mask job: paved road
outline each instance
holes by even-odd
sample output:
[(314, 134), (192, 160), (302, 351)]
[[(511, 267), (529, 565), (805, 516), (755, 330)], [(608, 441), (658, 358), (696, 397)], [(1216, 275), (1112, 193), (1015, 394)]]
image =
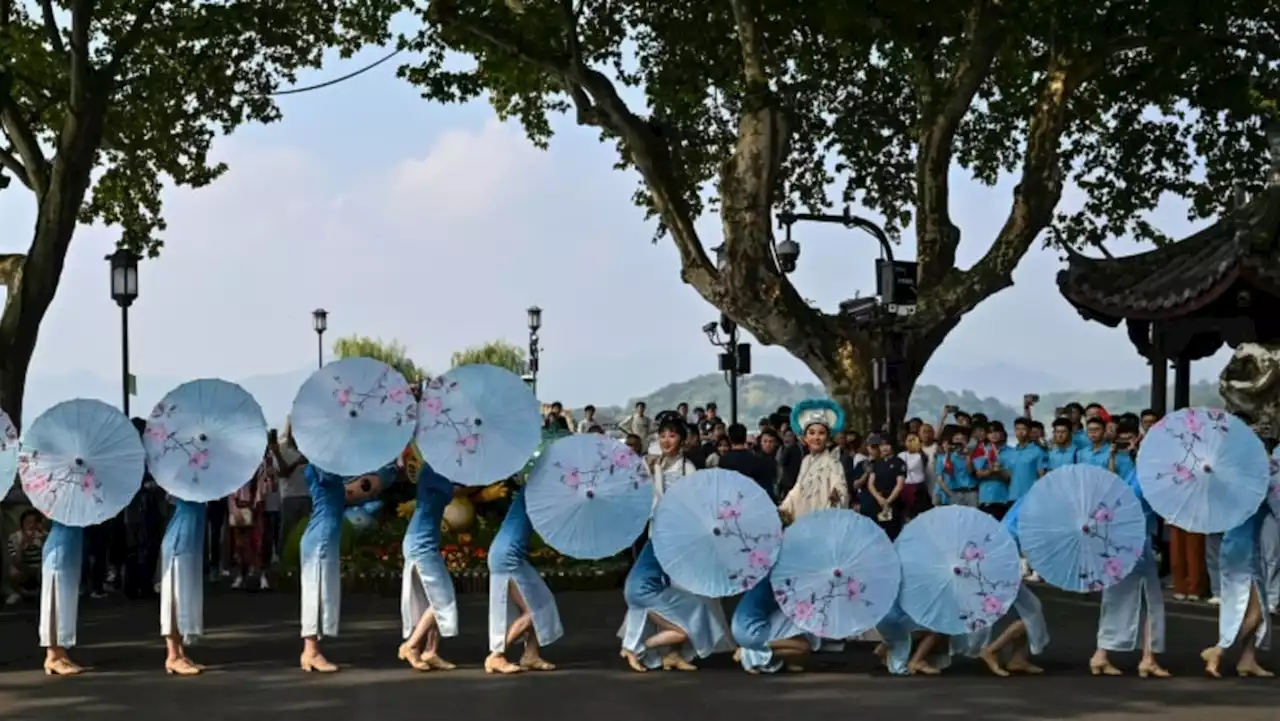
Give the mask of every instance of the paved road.
[[(393, 659), (399, 636), (396, 599), (360, 595), (344, 599), (343, 635), (325, 646), (331, 658), (347, 667), (335, 676), (303, 675), (297, 668), (297, 598), (288, 594), (240, 594), (212, 591), (206, 601), (206, 624), (211, 634), (192, 654), (212, 669), (194, 680), (161, 676), (162, 655), (154, 605), (109, 600), (82, 602), (77, 660), (94, 670), (76, 679), (45, 678), (39, 671), (32, 610), (0, 610), (0, 720), (63, 719), (73, 712), (83, 718), (198, 721), (305, 718), (309, 721), (442, 718), (472, 721), (565, 717), (570, 721), (646, 721), (697, 717), (701, 721), (791, 718), (800, 721), (858, 714), (867, 719), (938, 719), (1115, 721), (1158, 717), (1162, 721), (1277, 721), (1280, 717), (1280, 682), (1203, 679), (1195, 652), (1216, 637), (1215, 619), (1200, 609), (1172, 611), (1167, 662), (1178, 677), (1167, 681), (1089, 677), (1084, 667), (1094, 637), (1096, 606), (1084, 599), (1043, 594), (1053, 640), (1042, 662), (1049, 673), (1039, 678), (994, 679), (966, 661), (939, 678), (891, 678), (876, 670), (867, 644), (822, 659), (807, 674), (752, 677), (734, 668), (727, 657), (711, 659), (700, 672), (634, 674), (623, 670), (614, 636), (623, 611), (618, 593), (568, 593), (559, 598), (568, 635), (546, 653), (563, 669), (554, 673), (501, 678), (483, 675), (485, 600), (481, 594), (460, 596), (464, 633), (444, 645), (445, 656), (464, 665), (458, 672), (416, 674)], [(1278, 653), (1269, 661), (1280, 670)]]

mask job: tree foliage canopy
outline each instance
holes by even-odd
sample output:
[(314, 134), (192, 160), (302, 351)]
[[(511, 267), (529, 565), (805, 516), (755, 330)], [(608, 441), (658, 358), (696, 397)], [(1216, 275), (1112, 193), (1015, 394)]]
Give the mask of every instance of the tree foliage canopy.
[(411, 383), (424, 379), (430, 375), (426, 369), (415, 364), (408, 354), (407, 348), (397, 340), (386, 341), (358, 335), (352, 335), (339, 338), (334, 342), (333, 352), (340, 359), (364, 357), (381, 361), (392, 367)]
[[(914, 216), (921, 137), (940, 113), (957, 115), (949, 145), (956, 161), (984, 184), (1021, 170), (1036, 104), (1050, 82), (1071, 84), (1067, 124), (1060, 136), (1062, 171), (1091, 195), (1088, 205), (1066, 217), (1083, 241), (1129, 232), (1151, 239), (1157, 231), (1139, 221), (1165, 191), (1189, 199), (1200, 217), (1222, 208), (1232, 183), (1258, 184), (1265, 157), (1258, 122), (1262, 101), (1280, 92), (1275, 72), (1280, 54), (1280, 7), (1268, 0), (1061, 3), (1044, 0), (757, 0), (511, 0), (425, 0), (417, 4), (426, 23), (412, 44), (426, 53), (426, 61), (402, 71), (432, 99), (457, 102), (487, 94), (502, 116), (519, 118), (534, 141), (544, 145), (551, 136), (550, 114), (576, 109), (580, 120), (614, 133), (602, 107), (612, 100), (592, 94), (597, 71), (621, 86), (643, 89), (647, 119), (674, 150), (680, 193), (694, 211), (737, 145), (740, 113), (768, 98), (787, 110), (790, 139), (779, 179), (782, 204), (818, 209), (849, 201), (876, 210), (891, 230), (901, 230)], [(476, 59), (470, 70), (445, 61), (450, 50)], [(743, 48), (744, 23), (753, 22), (759, 48)]]
[[(1048, 228), (1063, 242), (1085, 247), (1118, 235), (1162, 240), (1145, 216), (1166, 194), (1188, 199), (1193, 217), (1208, 217), (1228, 205), (1233, 184), (1254, 189), (1266, 179), (1263, 122), (1280, 96), (1280, 6), (1272, 0), (1104, 0), (1076, 4), (1043, 0), (481, 0), (416, 0), (423, 27), (404, 43), (424, 57), (401, 72), (430, 99), (452, 103), (485, 96), (503, 117), (518, 118), (535, 144), (546, 145), (552, 134), (551, 116), (564, 112), (618, 144), (621, 166), (637, 169), (643, 181), (635, 199), (653, 214), (679, 250), (683, 279), (764, 343), (781, 345), (808, 365), (849, 410), (863, 411), (871, 396), (871, 358), (894, 358), (899, 371), (890, 380), (902, 398), (930, 356), (963, 315), (1013, 282), (1013, 269)], [(918, 310), (910, 319), (870, 323), (810, 308), (774, 259), (773, 213), (779, 209), (821, 210), (852, 203), (881, 215), (891, 236), (913, 226), (918, 263)], [(955, 266), (961, 234), (951, 219), (949, 184), (957, 168), (986, 185), (1010, 175), (1016, 184), (999, 230), (969, 269)], [(708, 208), (719, 213), (723, 228), (723, 264), (711, 261), (693, 223)], [(1080, 207), (1058, 207), (1068, 182), (1086, 192)]]
[[(81, 222), (98, 221), (121, 227), (121, 244), (142, 251), (157, 251), (164, 228), (160, 194), (165, 178), (180, 186), (202, 187), (227, 169), (208, 157), (213, 139), (247, 122), (272, 122), (280, 117), (271, 93), (295, 80), (297, 69), (319, 66), (326, 48), (337, 47), (346, 55), (363, 43), (388, 40), (387, 24), (396, 7), (362, 0), (328, 0), (310, 3), (287, 0), (0, 0), (0, 116), (5, 136), (0, 148), (0, 166), (40, 198), (49, 191), (55, 155), (88, 152), (90, 165), (101, 170), (80, 213)], [(104, 115), (100, 142), (81, 148), (67, 147), (72, 135), (97, 114)]]
[(451, 367), (455, 367), (471, 364), (487, 364), (507, 369), (517, 374), (523, 374), (526, 369), (525, 352), (521, 347), (501, 340), (497, 340), (475, 346), (453, 353), (451, 359)]

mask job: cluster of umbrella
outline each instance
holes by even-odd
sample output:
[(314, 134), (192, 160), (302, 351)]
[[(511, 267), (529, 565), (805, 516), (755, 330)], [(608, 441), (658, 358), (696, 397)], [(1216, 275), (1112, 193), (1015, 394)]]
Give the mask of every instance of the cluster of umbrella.
[[(318, 468), (347, 477), (385, 468), (414, 443), (425, 462), (458, 485), (481, 486), (510, 477), (534, 458), (524, 493), (531, 524), (548, 544), (570, 558), (608, 558), (630, 547), (649, 523), (655, 555), (673, 585), (699, 595), (718, 598), (742, 593), (767, 580), (782, 611), (806, 631), (825, 638), (851, 638), (877, 625), (896, 605), (921, 627), (951, 635), (974, 632), (994, 624), (1010, 607), (1021, 585), (1020, 551), (1047, 583), (1070, 591), (1091, 592), (1119, 583), (1133, 570), (1150, 542), (1145, 506), (1180, 528), (1199, 533), (1223, 533), (1246, 521), (1268, 500), (1280, 514), (1280, 462), (1270, 462), (1258, 436), (1224, 411), (1191, 408), (1170, 414), (1151, 429), (1141, 446), (1134, 479), (1091, 466), (1070, 466), (1051, 471), (1017, 504), (1004, 524), (973, 508), (941, 506), (913, 519), (894, 542), (871, 520), (850, 510), (833, 509), (804, 515), (784, 531), (776, 507), (757, 483), (724, 468), (699, 471), (667, 488), (654, 509), (652, 482), (645, 461), (620, 442), (601, 435), (568, 435), (540, 452), (540, 404), (519, 376), (490, 365), (460, 366), (414, 390), (400, 374), (377, 359), (355, 358), (332, 362), (308, 378), (295, 397), (291, 418), (297, 448)], [(171, 495), (192, 502), (219, 500), (242, 486), (262, 461), (268, 437), (261, 407), (242, 387), (208, 378), (182, 384), (155, 406), (141, 435), (117, 409), (99, 401), (80, 399), (57, 404), (33, 421), (20, 440), (8, 417), (0, 413), (0, 477), (17, 475), (36, 509), (63, 525), (88, 526), (111, 518), (133, 498), (145, 468)]]
[[(225, 498), (250, 480), (263, 460), (268, 443), (267, 424), (257, 401), (239, 385), (218, 379), (200, 379), (177, 386), (156, 405), (140, 432), (120, 410), (95, 399), (76, 399), (57, 404), (36, 418), (19, 437), (9, 417), (0, 410), (0, 479), (17, 477), (34, 507), (54, 521), (69, 526), (90, 526), (114, 517), (136, 494), (145, 470), (170, 494), (185, 501), (204, 502)], [(296, 395), (291, 416), (294, 438), (300, 451), (319, 469), (348, 477), (374, 472), (395, 461), (410, 443), (415, 442), (425, 460), (462, 485), (483, 485), (516, 473), (540, 443), (540, 407), (519, 376), (489, 365), (462, 366), (423, 385), (418, 399), (411, 384), (387, 364), (366, 357), (333, 361), (308, 378)]]
[[(776, 508), (752, 480), (722, 468), (699, 471), (668, 488), (652, 513), (651, 538), (658, 561), (674, 586), (708, 597), (731, 597), (768, 580), (781, 610), (802, 629), (823, 638), (849, 638), (875, 627), (896, 605), (920, 626), (949, 636), (983, 631), (1007, 613), (1021, 586), (1021, 554), (1048, 584), (1073, 592), (1097, 592), (1124, 580), (1136, 567), (1150, 543), (1149, 510), (1182, 529), (1200, 533), (1222, 533), (1250, 520), (1267, 500), (1280, 514), (1280, 460), (1270, 462), (1258, 435), (1232, 415), (1214, 409), (1186, 409), (1172, 413), (1149, 431), (1129, 479), (1095, 466), (1071, 465), (1047, 473), (1001, 522), (973, 508), (938, 507), (912, 520), (894, 542), (870, 519), (850, 510), (831, 509), (805, 515), (783, 531)], [(652, 491), (645, 464), (620, 443), (600, 436), (574, 436), (553, 443), (534, 464), (526, 490), (530, 520), (547, 542), (566, 555), (583, 558), (605, 557), (630, 546), (650, 518)]]

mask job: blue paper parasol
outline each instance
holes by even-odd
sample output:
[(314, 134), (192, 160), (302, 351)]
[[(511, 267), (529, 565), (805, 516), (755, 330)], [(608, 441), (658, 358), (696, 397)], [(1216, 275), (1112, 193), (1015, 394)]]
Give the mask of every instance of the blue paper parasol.
[(920, 626), (946, 635), (963, 635), (991, 626), (1007, 612), (1021, 585), (1020, 560), (1017, 545), (1007, 530), (990, 515), (969, 507), (947, 506), (933, 509), (922, 514), (905, 526), (895, 543), (903, 571), (899, 606)]
[(1190, 408), (1176, 411), (1166, 416), (1150, 429), (1141, 444), (1136, 465), (1143, 496), (1154, 511), (1172, 525), (1193, 533), (1221, 533), (1232, 529), (1252, 516), (1266, 497), (1270, 480), (1269, 463), (1262, 440), (1245, 423), (1220, 409)]
[(1146, 544), (1146, 518), (1137, 496), (1119, 476), (1097, 466), (1069, 465), (1050, 472), (1037, 482), (1021, 501), (1018, 516), (1018, 542), (1029, 563), (1048, 584), (1070, 591), (1083, 592), (1099, 591), (1124, 579), (1133, 569), (1143, 554)]
[(137, 429), (119, 410), (101, 401), (89, 399), (76, 399), (55, 405), (36, 418), (23, 435), (18, 456), (18, 470), (23, 489), (35, 508), (51, 519), (65, 526), (84, 527), (110, 520), (130, 503), (140, 487), (145, 468), (145, 455)]
[(855, 636), (877, 625), (892, 608), (898, 596), (901, 579), (901, 568), (893, 543), (875, 522), (851, 510), (827, 509), (805, 514), (785, 530), (777, 563), (770, 574), (775, 596), (783, 612), (803, 629), (820, 637), (841, 639)]
[(5, 495), (16, 478), (17, 462), (19, 447), (18, 433), (9, 416), (4, 411), (0, 410), (0, 499)]
[(651, 479), (643, 460), (622, 443), (602, 435), (582, 434), (560, 439), (542, 452), (528, 478), (526, 489), (527, 512), (534, 528), (547, 544), (564, 555), (580, 559), (598, 559), (611, 556), (631, 546), (643, 531), (651, 511), (653, 495)]
[(713, 468), (695, 472), (666, 489), (654, 513), (651, 532), (656, 558), (674, 584), (695, 594), (711, 597), (723, 597), (745, 592), (767, 575), (777, 559), (782, 535), (781, 521), (776, 507), (758, 484), (738, 472)]
[(369, 358), (349, 358), (329, 363), (308, 378), (295, 398), (291, 415), (292, 432), (299, 451), (313, 464), (324, 471), (341, 476), (356, 476), (377, 470), (400, 456), (412, 438), (417, 412), (416, 403), (409, 383), (388, 364)]
[(420, 404), (416, 440), (425, 462), (457, 484), (467, 486), (482, 486), (507, 478), (521, 470), (541, 441), (541, 407), (534, 394), (520, 377), (502, 368), (485, 364), (462, 365), (426, 383)]
[(218, 379), (202, 379), (184, 383), (166, 395), (154, 408), (148, 420), (143, 439), (149, 469), (155, 481), (170, 494), (185, 501), (206, 502), (223, 499), (250, 481), (263, 460), (267, 442), (267, 428), (261, 407), (253, 397), (239, 385)]

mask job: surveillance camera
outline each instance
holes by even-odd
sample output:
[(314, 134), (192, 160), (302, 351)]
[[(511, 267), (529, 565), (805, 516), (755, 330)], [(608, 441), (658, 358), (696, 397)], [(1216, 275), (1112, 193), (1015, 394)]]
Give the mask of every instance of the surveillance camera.
[(800, 247), (797, 241), (786, 239), (776, 245), (776, 256), (781, 271), (785, 273), (790, 273), (795, 271), (800, 252)]
[(717, 323), (713, 321), (706, 324), (701, 328), (704, 334), (710, 335), (714, 334), (717, 330)]

